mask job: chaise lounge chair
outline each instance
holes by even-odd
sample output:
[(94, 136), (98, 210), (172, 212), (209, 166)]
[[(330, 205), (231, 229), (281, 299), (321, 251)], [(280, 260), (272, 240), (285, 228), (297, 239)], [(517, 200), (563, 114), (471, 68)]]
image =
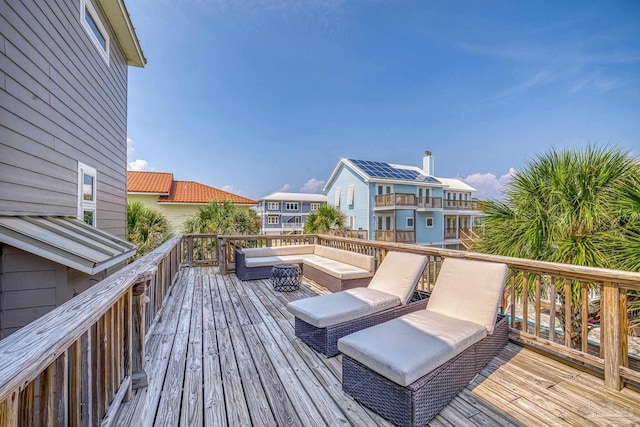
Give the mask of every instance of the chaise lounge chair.
[(508, 332), (506, 318), (497, 313), (508, 267), (503, 264), (452, 258), (446, 258), (443, 264), (425, 310), (417, 311), (344, 337), (338, 341), (338, 350), (343, 353), (343, 390), (368, 407), (397, 425), (406, 426), (426, 425), (453, 397), (457, 395), (506, 344)]
[(410, 253), (388, 252), (368, 286), (350, 289), (340, 292), (293, 301), (288, 304), (287, 308), (295, 317), (295, 335), (305, 343), (328, 357), (338, 355), (337, 341), (341, 337), (394, 318), (426, 307), (426, 299), (410, 301), (417, 283), (425, 268), (427, 261), (425, 256)]

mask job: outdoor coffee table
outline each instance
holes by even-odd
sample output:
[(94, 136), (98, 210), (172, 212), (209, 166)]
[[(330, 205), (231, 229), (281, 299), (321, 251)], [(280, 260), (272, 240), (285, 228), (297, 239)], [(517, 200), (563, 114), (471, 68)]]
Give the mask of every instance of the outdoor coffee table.
[(280, 264), (273, 267), (271, 276), (271, 280), (275, 291), (289, 292), (298, 290), (300, 285), (301, 271), (300, 267), (295, 264)]

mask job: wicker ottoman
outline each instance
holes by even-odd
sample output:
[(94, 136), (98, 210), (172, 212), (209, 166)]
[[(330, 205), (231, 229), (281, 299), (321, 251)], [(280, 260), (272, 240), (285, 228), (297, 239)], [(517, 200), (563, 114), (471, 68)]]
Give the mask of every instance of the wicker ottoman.
[(271, 275), (271, 280), (275, 291), (290, 292), (298, 290), (300, 285), (301, 271), (300, 267), (295, 264), (280, 264), (273, 267)]

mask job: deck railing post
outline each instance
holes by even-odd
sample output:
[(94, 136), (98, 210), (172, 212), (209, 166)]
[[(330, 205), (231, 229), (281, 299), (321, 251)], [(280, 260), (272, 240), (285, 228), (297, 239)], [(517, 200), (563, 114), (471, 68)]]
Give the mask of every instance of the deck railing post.
[(193, 237), (194, 236), (191, 235), (187, 236), (188, 250), (188, 264), (189, 266), (193, 266), (194, 262), (194, 250)]
[(221, 274), (227, 274), (227, 260), (226, 241), (223, 236), (219, 235), (218, 234), (217, 239), (218, 246), (217, 244), (218, 252), (219, 266)]
[(149, 301), (149, 297), (144, 293), (151, 282), (150, 277), (143, 280), (133, 285), (132, 292), (132, 382), (131, 380), (133, 390), (147, 386), (148, 380), (145, 370), (145, 315), (146, 305)]
[(619, 372), (619, 367), (622, 366), (623, 359), (621, 349), (622, 339), (621, 334), (620, 297), (620, 290), (613, 282), (604, 282), (601, 309), (602, 323), (601, 327), (604, 327), (603, 341), (602, 345), (604, 349), (604, 378), (605, 386), (616, 390), (620, 390), (623, 384)]

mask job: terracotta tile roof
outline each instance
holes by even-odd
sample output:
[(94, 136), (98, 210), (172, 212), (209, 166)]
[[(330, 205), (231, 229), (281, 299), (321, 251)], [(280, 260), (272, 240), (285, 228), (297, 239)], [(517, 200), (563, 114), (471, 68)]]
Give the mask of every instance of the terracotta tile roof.
[(257, 201), (231, 193), (193, 181), (173, 181), (169, 196), (159, 196), (158, 203), (207, 203), (213, 200), (217, 202), (222, 202), (228, 199), (235, 204), (257, 205)]
[(166, 194), (170, 191), (173, 180), (173, 173), (157, 172), (131, 171), (127, 171), (127, 192), (138, 193), (159, 193)]

